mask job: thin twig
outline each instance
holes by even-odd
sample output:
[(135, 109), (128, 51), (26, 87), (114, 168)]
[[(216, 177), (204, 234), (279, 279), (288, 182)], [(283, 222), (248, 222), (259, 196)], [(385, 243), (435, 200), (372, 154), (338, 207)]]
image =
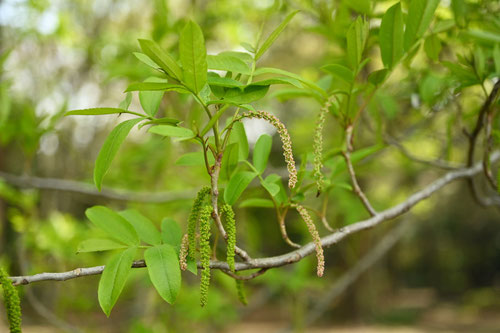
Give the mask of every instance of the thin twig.
[(352, 135), (353, 127), (349, 125), (346, 129), (346, 143), (347, 147), (346, 151), (342, 152), (342, 156), (343, 155), (346, 162), (347, 167), (353, 186), (354, 193), (359, 197), (364, 206), (371, 216), (375, 216), (377, 213), (370, 203), (368, 199), (364, 193), (361, 189), (358, 183), (354, 169), (352, 163), (350, 154), (353, 150), (352, 143)]
[(416, 156), (409, 152), (401, 143), (389, 136), (385, 135), (384, 140), (387, 143), (397, 148), (404, 156), (413, 161), (423, 164), (446, 170), (456, 170), (464, 166), (457, 164), (453, 164), (449, 162), (440, 160), (426, 160)]
[(230, 276), (235, 279), (238, 280), (246, 281), (251, 280), (255, 278), (264, 274), (269, 268), (263, 268), (259, 270), (258, 271), (248, 275), (238, 275), (229, 270), (221, 269), (222, 272), (229, 276)]
[[(478, 163), (472, 167), (449, 172), (443, 176), (409, 197), (401, 203), (385, 210), (370, 218), (346, 226), (322, 238), (321, 243), (323, 247), (328, 247), (337, 243), (350, 235), (376, 226), (386, 221), (391, 220), (407, 212), (420, 202), (426, 199), (448, 184), (461, 179), (466, 179), (475, 176), (482, 171), (482, 163)], [(299, 261), (303, 258), (315, 252), (315, 244), (311, 242), (298, 249), (279, 256), (252, 259), (246, 262), (238, 262), (235, 266), (235, 271), (242, 271), (261, 268), (271, 268), (285, 266)], [(94, 266), (96, 267), (80, 268), (67, 272), (55, 273), (42, 273), (29, 276), (16, 276), (11, 278), (14, 284), (19, 285), (25, 285), (30, 283), (50, 280), (63, 281), (85, 276), (101, 274), (105, 266)], [(216, 261), (210, 261), (210, 269), (224, 269), (229, 270), (229, 266), (226, 262)], [(133, 263), (132, 268), (146, 267), (144, 260), (140, 260)], [(494, 162), (500, 160), (500, 151), (496, 151), (491, 156), (491, 161)], [(197, 267), (201, 267), (200, 262)]]
[(485, 135), (485, 146), (483, 156), (483, 168), (486, 178), (494, 191), (498, 190), (498, 185), (496, 180), (491, 169), (490, 155), (493, 147), (492, 125), (494, 116), (496, 111), (491, 111), (493, 112), (489, 112), (486, 118)]
[[(477, 119), (476, 124), (472, 132), (467, 135), (469, 140), (469, 147), (467, 157), (467, 167), (471, 167), (474, 163), (475, 152), (476, 144), (477, 139), (483, 127), (487, 117), (490, 112), (491, 108), (499, 94), (500, 90), (500, 80), (495, 83), (493, 88), (480, 110)], [(484, 200), (479, 194), (477, 190), (475, 182), (473, 178), (469, 178), (467, 181), (471, 192), (476, 202), (482, 206), (487, 206), (487, 200)]]
[(301, 247), (301, 245), (294, 242), (289, 238), (286, 228), (285, 220), (287, 215), (288, 209), (288, 207), (286, 207), (283, 212), (279, 213), (278, 215), (280, 230), (282, 237), (286, 243), (292, 247), (299, 248)]

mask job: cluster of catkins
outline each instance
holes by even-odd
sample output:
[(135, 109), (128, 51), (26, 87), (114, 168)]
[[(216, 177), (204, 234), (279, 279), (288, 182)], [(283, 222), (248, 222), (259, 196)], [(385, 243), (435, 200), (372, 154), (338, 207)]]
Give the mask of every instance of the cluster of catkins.
[(290, 136), (286, 128), (282, 122), (278, 118), (271, 114), (267, 112), (263, 111), (250, 111), (243, 114), (240, 118), (255, 118), (262, 119), (267, 121), (276, 128), (280, 136), (282, 142), (283, 148), (283, 152), (287, 166), (289, 174), (289, 188), (294, 188), (297, 182), (297, 173), (293, 156), (292, 147)]
[[(198, 193), (194, 202), (188, 221), (188, 232), (182, 239), (180, 253), (180, 266), (182, 270), (187, 270), (187, 256), (193, 260), (196, 258), (196, 250), (197, 238), (196, 231), (199, 221), (199, 243), (201, 268), (200, 299), (201, 305), (204, 306), (207, 302), (208, 291), (211, 275), (210, 266), (211, 246), (210, 248), (211, 226), (211, 222), (213, 207), (205, 202), (210, 193), (210, 188), (204, 187)], [(227, 262), (231, 271), (235, 273), (235, 259), (236, 231), (234, 213), (230, 205), (225, 204), (220, 209), (221, 215), (225, 218), (227, 235)]]
[(211, 234), (210, 227), (211, 215), (213, 210), (212, 206), (205, 204), (205, 199), (209, 196), (211, 191), (209, 187), (203, 187), (198, 193), (193, 204), (190, 215), (188, 219), (188, 234), (183, 236), (179, 257), (180, 257), (180, 268), (184, 271), (187, 267), (187, 257), (195, 261), (196, 257), (196, 250), (197, 238), (196, 231), (199, 221), (199, 229), (200, 235), (199, 239), (200, 249), (200, 261), (202, 267), (200, 289), (200, 300), (202, 307), (207, 303), (208, 290), (210, 282), (210, 252), (211, 254), (210, 239)]
[[(200, 299), (202, 307), (207, 303), (208, 291), (211, 276), (210, 265), (211, 249), (210, 242), (213, 207), (206, 203), (206, 198), (210, 196), (211, 191), (209, 187), (204, 187), (197, 193), (188, 221), (188, 233), (183, 236), (180, 251), (180, 266), (182, 270), (187, 269), (187, 259), (196, 260), (197, 235), (196, 233), (199, 222), (199, 243), (201, 268)], [(295, 188), (297, 181), (297, 173), (293, 156), (291, 140), (288, 131), (278, 118), (265, 111), (250, 111), (240, 116), (238, 120), (245, 118), (256, 118), (266, 120), (276, 128), (281, 138), (286, 163), (289, 174), (289, 188)], [(226, 258), (230, 271), (235, 272), (235, 258), (236, 236), (235, 216), (232, 207), (224, 203), (220, 208), (220, 212), (225, 221), (227, 238), (227, 253)], [(318, 186), (318, 191), (322, 190), (322, 176), (321, 172), (322, 164), (321, 158), (322, 148), (322, 130), (326, 114), (331, 104), (329, 100), (321, 110), (317, 125), (314, 142), (315, 158), (315, 168), (314, 172)], [(294, 203), (294, 206), (306, 224), (315, 244), (318, 264), (317, 269), (317, 275), (321, 277), (324, 271), (324, 256), (320, 237), (311, 217), (303, 206)], [(236, 279), (236, 285), (239, 299), (242, 303), (247, 304), (241, 280)]]
[(3, 297), (6, 311), (11, 333), (21, 333), (21, 314), (20, 301), (19, 296), (17, 290), (13, 285), (7, 274), (4, 269), (0, 268), (0, 283), (3, 289)]

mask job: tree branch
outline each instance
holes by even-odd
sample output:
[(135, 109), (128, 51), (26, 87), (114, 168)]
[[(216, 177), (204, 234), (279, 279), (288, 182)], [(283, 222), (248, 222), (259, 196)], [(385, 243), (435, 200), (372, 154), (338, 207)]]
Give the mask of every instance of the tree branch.
[(371, 216), (375, 216), (377, 213), (360, 187), (358, 182), (356, 176), (352, 163), (350, 155), (353, 150), (352, 141), (352, 137), (353, 127), (349, 125), (346, 129), (346, 142), (347, 150), (341, 153), (344, 156), (353, 187), (354, 192), (360, 199), (362, 203)]
[(0, 179), (11, 185), (22, 188), (32, 188), (46, 190), (51, 190), (71, 192), (106, 198), (115, 200), (136, 202), (159, 203), (181, 200), (192, 199), (197, 193), (193, 190), (172, 191), (152, 192), (134, 192), (134, 191), (104, 188), (99, 192), (94, 185), (84, 182), (52, 178), (24, 176), (19, 176), (0, 171)]
[[(492, 90), (481, 108), (474, 128), (471, 134), (467, 134), (469, 141), (469, 146), (467, 156), (467, 167), (471, 167), (474, 163), (475, 152), (476, 144), (477, 139), (485, 123), (490, 112), (491, 108), (494, 103), (500, 92), (500, 80), (495, 83), (495, 84)], [(475, 200), (479, 205), (484, 206), (488, 206), (488, 200), (481, 197), (478, 192), (473, 178), (469, 178), (468, 181), (469, 188)], [(483, 164), (483, 169), (488, 179), (488, 172), (486, 168), (485, 170)]]
[[(446, 185), (460, 179), (469, 179), (483, 171), (481, 162), (472, 167), (449, 172), (436, 180), (421, 190), (408, 197), (404, 202), (387, 209), (368, 219), (357, 222), (344, 227), (322, 238), (321, 243), (323, 247), (328, 247), (339, 242), (348, 236), (369, 228), (375, 227), (385, 221), (393, 219), (407, 212), (413, 207), (423, 200), (429, 197)], [(261, 268), (273, 268), (288, 265), (299, 261), (303, 258), (315, 252), (315, 244), (311, 242), (298, 249), (279, 256), (252, 259), (246, 262), (239, 262), (235, 264), (236, 271), (242, 271)], [(101, 274), (105, 266), (94, 266), (96, 267), (80, 268), (67, 272), (55, 273), (42, 273), (29, 276), (22, 276), (10, 277), (15, 285), (24, 285), (36, 282), (51, 280), (63, 281), (85, 276)], [(222, 269), (229, 270), (229, 266), (226, 262), (218, 261), (210, 261), (210, 268), (215, 269)], [(133, 263), (132, 268), (146, 267), (144, 260), (140, 260)], [(491, 156), (491, 161), (494, 162), (500, 160), (500, 151), (496, 151)]]
[(429, 160), (423, 159), (414, 155), (407, 150), (406, 147), (392, 137), (385, 135), (384, 137), (384, 141), (398, 149), (404, 156), (411, 160), (415, 162), (424, 164), (438, 168), (446, 170), (456, 170), (463, 166), (449, 162), (436, 159), (438, 160)]

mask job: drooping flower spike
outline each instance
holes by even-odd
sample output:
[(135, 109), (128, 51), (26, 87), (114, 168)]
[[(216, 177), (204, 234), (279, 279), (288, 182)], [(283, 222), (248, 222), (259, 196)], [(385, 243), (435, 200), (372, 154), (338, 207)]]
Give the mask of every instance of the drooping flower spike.
[(202, 269), (201, 275), (200, 292), (200, 300), (201, 306), (206, 305), (208, 298), (208, 289), (209, 289), (211, 273), (210, 268), (210, 254), (211, 256), (210, 238), (211, 234), (210, 227), (211, 214), (213, 210), (212, 206), (206, 205), (201, 209), (200, 216), (200, 246), (201, 258), (200, 258)]
[(267, 121), (276, 128), (280, 136), (282, 142), (283, 152), (287, 166), (289, 174), (289, 180), (288, 184), (290, 189), (294, 188), (297, 182), (297, 172), (293, 156), (292, 145), (289, 133), (284, 125), (278, 118), (271, 114), (267, 112), (263, 111), (250, 111), (243, 114), (240, 118), (255, 118), (262, 119)]
[(294, 206), (306, 224), (308, 228), (308, 230), (312, 237), (314, 242), (315, 246), (317, 261), (317, 274), (319, 277), (323, 276), (325, 263), (324, 262), (324, 255), (320, 237), (318, 232), (310, 215), (308, 211), (302, 206), (296, 203)]

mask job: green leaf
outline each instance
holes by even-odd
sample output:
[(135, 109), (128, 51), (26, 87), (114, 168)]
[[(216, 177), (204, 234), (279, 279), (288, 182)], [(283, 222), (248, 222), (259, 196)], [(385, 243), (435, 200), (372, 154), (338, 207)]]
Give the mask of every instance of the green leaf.
[[(218, 56), (229, 56), (237, 58), (245, 63), (252, 63), (253, 59), (252, 55), (249, 55), (251, 54), (245, 52), (231, 51), (223, 51), (218, 54)], [(230, 71), (233, 72), (235, 71)], [(241, 73), (244, 74), (246, 73)]]
[(437, 35), (434, 34), (426, 38), (424, 45), (424, 49), (426, 53), (429, 58), (435, 61), (439, 61), (439, 55), (441, 51), (441, 44), (440, 40), (437, 36)]
[(139, 39), (139, 43), (144, 53), (153, 61), (157, 64), (170, 76), (180, 81), (182, 80), (182, 70), (174, 59), (158, 45), (153, 41), (149, 40)]
[(134, 209), (129, 209), (118, 213), (124, 218), (133, 226), (139, 237), (139, 239), (150, 245), (159, 245), (161, 242), (161, 238), (160, 233), (151, 220), (141, 214), (141, 213)]
[(251, 53), (255, 53), (255, 47), (248, 43), (244, 42), (243, 41), (240, 45), (246, 50)]
[(134, 247), (114, 255), (106, 265), (100, 279), (98, 289), (98, 297), (99, 303), (104, 313), (109, 317), (111, 311), (122, 291), (129, 274), (134, 258), (137, 249)]
[(323, 66), (322, 65), (321, 69), (343, 80), (348, 83), (352, 83), (354, 80), (354, 75), (352, 71), (348, 68), (344, 66), (337, 64), (331, 64)]
[(431, 72), (424, 77), (424, 78), (419, 81), (419, 93), (422, 100), (425, 104), (432, 105), (436, 99), (442, 91), (445, 85), (445, 82), (443, 78), (434, 74)]
[[(275, 183), (274, 184), (278, 185), (279, 189), (279, 192), (275, 195), (273, 196), (275, 200), (276, 200), (278, 204), (287, 203), (288, 199), (287, 191), (284, 186), (280, 176), (276, 174), (270, 174), (265, 178), (264, 182), (267, 184)], [(269, 188), (273, 191), (274, 191), (273, 188)]]
[(231, 88), (227, 89), (226, 93), (223, 98), (233, 103), (240, 104), (245, 104), (253, 102), (262, 99), (267, 93), (269, 89), (269, 86), (255, 85), (249, 85), (243, 89), (237, 88)]
[(254, 82), (249, 86), (263, 86), (270, 85), (283, 84), (287, 84), (292, 85), (299, 88), (302, 88), (302, 84), (297, 80), (293, 78), (287, 77), (275, 77), (271, 78)]
[(163, 243), (168, 244), (174, 248), (178, 253), (180, 250), (180, 248), (183, 234), (181, 228), (175, 220), (171, 218), (163, 218), (161, 226), (161, 236)]
[(500, 34), (490, 31), (475, 29), (471, 29), (469, 30), (464, 32), (465, 35), (474, 39), (478, 41), (483, 42), (490, 44), (495, 43), (500, 43)]
[(246, 160), (249, 154), (249, 147), (247, 138), (244, 126), (241, 122), (237, 122), (233, 124), (233, 125), (229, 140), (230, 143), (237, 143), (239, 147), (239, 161), (243, 161)]
[[(205, 165), (204, 154), (201, 150), (196, 152), (192, 152), (184, 154), (178, 159), (177, 159), (175, 163), (176, 165), (185, 166), (201, 166)], [(212, 154), (207, 154), (210, 165), (214, 163), (214, 158)]]
[[(158, 111), (161, 101), (163, 97), (164, 93), (163, 91), (139, 91), (139, 99), (142, 107), (145, 112), (146, 113), (151, 116), (154, 117)], [(150, 77), (143, 82), (148, 83), (165, 83), (165, 80), (160, 78)]]
[(385, 68), (384, 69), (378, 70), (373, 72), (369, 74), (368, 78), (368, 82), (369, 82), (374, 85), (377, 86), (384, 82), (384, 81), (389, 73), (389, 70)]
[(397, 3), (388, 9), (382, 19), (379, 35), (379, 40), (381, 51), (382, 60), (385, 66), (390, 69), (399, 62), (404, 52), (403, 46), (404, 40), (403, 17), (401, 9), (401, 4)]
[(197, 264), (196, 260), (188, 256), (187, 259), (187, 270), (194, 274), (196, 276), (198, 271)]
[(434, 34), (438, 34), (443, 32), (447, 32), (456, 27), (456, 24), (454, 20), (450, 19), (446, 20), (440, 20), (435, 23), (432, 29), (432, 33)]
[(68, 111), (65, 115), (65, 116), (78, 115), (106, 115), (113, 114), (130, 113), (127, 109), (119, 108), (113, 108), (105, 107), (103, 108), (97, 108), (81, 109)]
[(271, 208), (275, 207), (272, 201), (268, 199), (256, 198), (251, 198), (253, 199), (248, 199), (241, 202), (239, 206), (240, 208), (251, 207)]
[(179, 46), (180, 59), (183, 67), (184, 80), (183, 81), (195, 94), (199, 93), (205, 85), (207, 80), (207, 65), (205, 44), (203, 34), (200, 27), (194, 21), (189, 21), (185, 26), (180, 35)]
[(96, 186), (100, 192), (102, 185), (102, 181), (110, 166), (112, 161), (121, 145), (124, 141), (131, 129), (138, 123), (144, 119), (131, 119), (123, 122), (116, 126), (110, 133), (106, 139), (99, 153), (95, 163), (94, 172), (94, 181)]
[(247, 64), (242, 60), (238, 58), (233, 55), (225, 53), (222, 53), (217, 55), (207, 55), (206, 60), (207, 58), (208, 69), (221, 70), (235, 73), (239, 73), (247, 75), (252, 74)]
[(263, 180), (265, 181), (261, 181), (261, 185), (267, 190), (272, 197), (275, 197), (280, 191), (280, 186), (274, 182)]
[(94, 225), (103, 230), (111, 237), (125, 244), (133, 246), (138, 245), (140, 241), (137, 233), (129, 222), (121, 216), (109, 208), (102, 206), (93, 206), (85, 211), (86, 216)]
[(255, 76), (257, 76), (267, 74), (274, 74), (286, 76), (295, 79), (313, 89), (317, 91), (324, 96), (327, 96), (326, 92), (315, 83), (309, 80), (305, 79), (298, 75), (281, 69), (268, 67), (263, 67), (255, 70), (254, 75)]
[(203, 136), (211, 129), (215, 126), (216, 126), (217, 122), (222, 115), (227, 109), (227, 107), (222, 107), (218, 109), (218, 111), (212, 117), (207, 124), (203, 129), (200, 134), (202, 136)]
[(242, 83), (233, 79), (224, 77), (221, 77), (217, 75), (210, 75), (207, 77), (207, 81), (210, 86), (216, 86), (233, 88), (238, 87), (243, 87), (246, 86)]
[(266, 168), (269, 156), (272, 146), (272, 136), (265, 134), (260, 136), (255, 145), (253, 155), (253, 164), (256, 170), (261, 174), (263, 173)]
[(250, 183), (257, 175), (255, 172), (241, 171), (243, 172), (238, 172), (233, 175), (230, 180), (224, 192), (224, 200), (227, 204), (232, 205), (235, 203), (240, 196)]
[(312, 98), (316, 98), (319, 100), (323, 100), (323, 98), (320, 94), (318, 97), (318, 94), (311, 90), (300, 89), (296, 88), (289, 88), (285, 89), (281, 89), (273, 92), (270, 96), (272, 98), (276, 98), (280, 101), (284, 101), (292, 99), (294, 99), (302, 97)]
[(255, 55), (255, 59), (256, 61), (265, 53), (278, 37), (292, 19), (292, 18), (300, 11), (296, 10), (287, 15), (283, 22), (273, 31), (263, 43), (262, 45), (257, 51)]
[(131, 103), (132, 99), (132, 93), (128, 92), (127, 91), (126, 96), (122, 102), (121, 101), (118, 108), (120, 109), (123, 109), (128, 110), (129, 107)]
[(362, 56), (367, 38), (368, 38), (369, 28), (368, 24), (359, 16), (350, 26), (347, 32), (346, 39), (347, 37), (347, 56), (349, 61), (352, 68), (357, 74), (362, 58)]
[(157, 134), (169, 137), (191, 138), (195, 137), (195, 136), (194, 132), (189, 129), (182, 127), (171, 126), (165, 125), (159, 125), (157, 126), (152, 127), (147, 131)]
[(177, 119), (166, 117), (162, 117), (164, 118), (159, 118), (148, 121), (143, 123), (139, 125), (139, 128), (142, 128), (143, 126), (150, 125), (168, 125), (175, 126), (182, 122), (181, 121)]
[(133, 52), (134, 56), (140, 61), (148, 66), (153, 68), (155, 69), (159, 69), (160, 67), (159, 65), (154, 62), (151, 58), (144, 54), (139, 52)]
[(222, 160), (221, 165), (220, 178), (224, 180), (228, 180), (231, 176), (238, 163), (239, 157), (239, 148), (238, 143), (232, 143), (226, 146)]
[(211, 100), (206, 103), (207, 105), (220, 104), (227, 105), (231, 105), (236, 106), (240, 108), (252, 111), (256, 111), (256, 109), (250, 104), (240, 104), (236, 103), (226, 100)]
[(163, 245), (152, 247), (145, 251), (144, 255), (150, 279), (160, 296), (167, 302), (171, 304), (175, 302), (181, 286), (181, 276), (178, 257), (172, 246), (163, 243)]
[(145, 82), (133, 83), (128, 86), (125, 92), (134, 91), (177, 91), (183, 93), (189, 92), (182, 86), (177, 84), (171, 84), (159, 79), (155, 82)]
[(450, 71), (457, 79), (462, 87), (474, 85), (480, 83), (472, 68), (459, 65), (460, 64), (444, 61), (443, 60), (442, 64), (447, 67)]
[(474, 66), (477, 74), (481, 80), (484, 78), (486, 67), (486, 61), (484, 53), (481, 47), (477, 45), (476, 46), (474, 50)]
[(343, 2), (348, 6), (356, 11), (367, 15), (371, 13), (371, 0), (344, 0)]
[(493, 57), (495, 69), (495, 73), (497, 74), (500, 74), (500, 45), (498, 44), (496, 44), (493, 50)]
[(460, 27), (464, 27), (466, 23), (465, 19), (467, 12), (466, 3), (465, 5), (465, 0), (452, 0), (451, 3), (451, 7), (453, 11), (454, 17), (456, 24)]
[(432, 20), (435, 11), (438, 5), (440, 0), (412, 0), (410, 3), (407, 17), (406, 28), (404, 38), (404, 48), (408, 51), (413, 46), (417, 39), (422, 37), (429, 26)]
[(83, 241), (79, 244), (77, 249), (77, 253), (88, 252), (94, 252), (103, 251), (126, 248), (127, 246), (114, 240), (110, 239), (88, 239)]

